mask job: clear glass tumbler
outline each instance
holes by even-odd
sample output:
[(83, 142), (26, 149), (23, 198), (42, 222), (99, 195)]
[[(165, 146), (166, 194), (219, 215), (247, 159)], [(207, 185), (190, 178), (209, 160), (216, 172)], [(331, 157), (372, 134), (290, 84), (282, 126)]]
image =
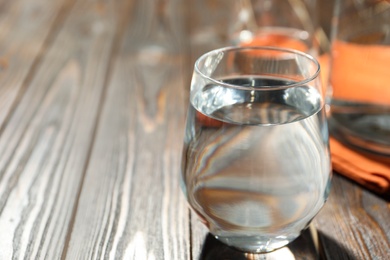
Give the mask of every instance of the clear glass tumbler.
[(331, 169), (328, 141), (328, 132), (318, 62), (309, 55), (297, 51), (268, 47), (230, 47), (215, 50), (203, 55), (196, 61), (192, 79), (182, 160), (182, 185), (190, 205), (216, 238), (226, 244), (246, 252), (269, 252), (284, 246), (299, 236), (324, 204), (329, 192)]

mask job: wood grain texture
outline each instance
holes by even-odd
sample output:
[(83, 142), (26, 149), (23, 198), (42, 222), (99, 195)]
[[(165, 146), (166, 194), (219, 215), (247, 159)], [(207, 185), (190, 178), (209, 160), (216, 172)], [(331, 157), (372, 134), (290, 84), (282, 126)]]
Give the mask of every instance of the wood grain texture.
[[(227, 36), (218, 35), (216, 39), (207, 38), (207, 23), (212, 21), (223, 27), (225, 1), (202, 1), (160, 0), (2, 0), (0, 7), (0, 260), (17, 259), (181, 259), (264, 259), (263, 256), (243, 254), (220, 243), (208, 233), (195, 214), (190, 212), (180, 188), (180, 163), (185, 117), (191, 73), (196, 58), (205, 51), (223, 46)], [(390, 247), (390, 206), (389, 202), (336, 175), (329, 200), (314, 222), (324, 259), (388, 259)], [(311, 228), (289, 246), (266, 256), (265, 259), (319, 259), (315, 237)]]
[(324, 255), (327, 259), (388, 259), (390, 255), (390, 203), (384, 199), (377, 196), (336, 174), (333, 180), (331, 193), (328, 201), (325, 206), (315, 220), (315, 225), (318, 230), (319, 237)]
[[(178, 1), (168, 1), (173, 6), (164, 6), (164, 2), (144, 1), (137, 1), (132, 13), (127, 15), (132, 18), (127, 22), (121, 46), (115, 57), (103, 109), (97, 130), (97, 134), (80, 199), (66, 259), (189, 259), (189, 236), (188, 209), (179, 184), (179, 172), (184, 119), (183, 78), (182, 70), (184, 49), (174, 39), (169, 30), (173, 28), (164, 17), (158, 17), (158, 12), (167, 12), (177, 5)], [(166, 30), (160, 35), (161, 30)]]
[[(123, 6), (118, 3), (99, 1), (78, 1), (70, 11), (69, 15), (57, 32), (53, 32), (55, 37), (47, 48), (29, 81), (24, 94), (2, 133), (0, 141), (0, 171), (1, 175), (0, 190), (0, 259), (59, 259), (64, 250), (69, 226), (72, 222), (72, 216), (88, 158), (104, 85), (104, 81), (110, 58), (118, 12)], [(39, 44), (38, 38), (32, 38), (28, 45)], [(16, 18), (23, 19), (23, 13)]]
[(50, 43), (58, 28), (68, 14), (73, 1), (62, 1), (38, 0), (34, 1), (26, 0), (16, 0), (14, 1), (2, 1), (0, 4), (0, 100), (0, 129), (5, 128), (4, 123), (11, 114), (20, 98), (23, 94), (41, 59), (42, 55), (46, 48)]

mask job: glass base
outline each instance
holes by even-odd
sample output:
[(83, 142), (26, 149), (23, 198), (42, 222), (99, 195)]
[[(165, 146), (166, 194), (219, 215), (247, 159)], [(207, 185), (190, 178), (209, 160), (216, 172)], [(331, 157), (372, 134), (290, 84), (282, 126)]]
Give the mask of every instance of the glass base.
[(219, 236), (215, 235), (216, 238), (223, 243), (244, 252), (249, 253), (268, 253), (284, 247), (299, 236), (299, 235), (286, 237), (287, 236), (280, 236), (273, 238), (258, 236)]

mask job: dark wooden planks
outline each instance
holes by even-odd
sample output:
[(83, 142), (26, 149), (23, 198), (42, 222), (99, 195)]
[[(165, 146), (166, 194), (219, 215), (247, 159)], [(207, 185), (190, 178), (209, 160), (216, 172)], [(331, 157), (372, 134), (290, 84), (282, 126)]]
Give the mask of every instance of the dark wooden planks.
[(342, 177), (335, 175), (333, 181), (333, 185), (329, 199), (325, 206), (315, 220), (315, 226), (318, 228), (319, 240), (322, 246), (322, 250), (326, 259), (387, 259), (390, 255), (390, 203), (383, 198), (377, 196), (362, 188)]
[[(42, 56), (25, 83), (26, 88), (3, 130), (0, 140), (0, 171), (1, 175), (0, 190), (0, 259), (36, 259), (40, 258), (59, 259), (64, 251), (69, 227), (73, 223), (72, 218), (88, 158), (104, 87), (105, 78), (112, 50), (116, 27), (122, 10), (128, 2), (124, 1), (108, 1), (80, 0), (74, 4), (70, 1), (69, 16), (64, 17), (63, 24), (54, 27), (57, 31), (52, 31), (51, 39), (42, 51)], [(32, 34), (30, 39), (26, 38), (29, 34), (19, 38), (15, 35), (15, 46), (21, 45), (20, 56), (30, 58), (31, 46), (35, 46), (33, 50), (43, 45), (39, 36), (45, 36), (38, 30), (36, 37)], [(22, 8), (24, 12), (18, 13), (15, 19), (20, 22), (25, 20), (27, 30), (29, 20), (25, 12), (28, 5)], [(49, 8), (41, 12), (44, 18), (52, 12)], [(19, 69), (13, 68), (11, 73), (17, 73)], [(43, 24), (38, 25), (43, 28)]]
[[(102, 113), (98, 125), (96, 138), (89, 163), (79, 203), (67, 254), (68, 259), (189, 259), (189, 229), (188, 210), (179, 186), (179, 172), (185, 111), (183, 98), (184, 78), (183, 69), (186, 50), (175, 40), (175, 35), (180, 35), (172, 24), (182, 24), (181, 17), (175, 16), (180, 1), (168, 1), (169, 5), (165, 7), (165, 1), (137, 1), (124, 28), (125, 32), (121, 46), (115, 57)], [(168, 12), (173, 15), (171, 21), (164, 16)]]

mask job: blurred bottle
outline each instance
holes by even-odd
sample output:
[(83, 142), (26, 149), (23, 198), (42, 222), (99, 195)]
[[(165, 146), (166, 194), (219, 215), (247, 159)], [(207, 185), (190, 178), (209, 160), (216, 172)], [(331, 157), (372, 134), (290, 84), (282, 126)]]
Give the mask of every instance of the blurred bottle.
[(330, 73), (330, 85), (333, 91), (330, 105), (331, 109), (331, 130), (334, 136), (348, 144), (367, 151), (383, 154), (390, 155), (390, 0), (337, 0), (335, 5), (336, 19), (332, 32), (333, 36), (331, 48), (332, 62)]
[(235, 45), (255, 45), (262, 46), (266, 45), (290, 48), (302, 51), (317, 57), (320, 47), (320, 40), (324, 35), (320, 27), (318, 22), (317, 1), (313, 0), (241, 0), (235, 2), (235, 8), (233, 8), (232, 20), (228, 28), (231, 42)]

